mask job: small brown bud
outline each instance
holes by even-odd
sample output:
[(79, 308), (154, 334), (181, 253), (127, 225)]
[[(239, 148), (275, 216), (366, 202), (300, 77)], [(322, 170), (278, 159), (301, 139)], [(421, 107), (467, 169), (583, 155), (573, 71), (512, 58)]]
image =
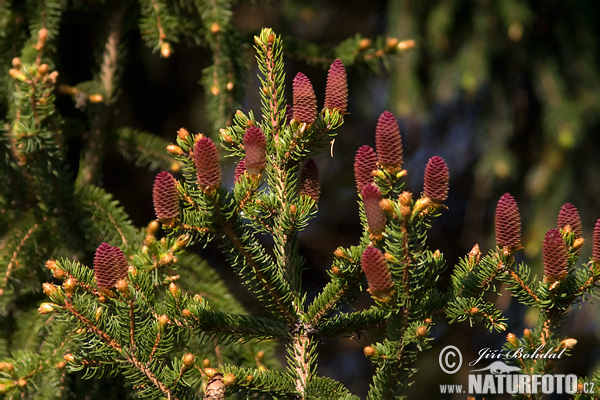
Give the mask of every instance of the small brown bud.
[(13, 68), (9, 70), (9, 75), (14, 79), (24, 82), (26, 79), (25, 75), (20, 71), (17, 69)]
[(76, 280), (73, 278), (69, 278), (63, 283), (62, 287), (64, 288), (65, 292), (67, 295), (71, 295), (73, 292), (76, 286)]
[(216, 369), (212, 368), (205, 368), (204, 370), (204, 374), (210, 379), (214, 377), (218, 372)]
[(38, 69), (39, 74), (44, 75), (45, 75), (49, 72), (49, 68), (48, 64), (44, 63), (45, 64), (41, 64)]
[(164, 327), (169, 323), (169, 319), (167, 315), (163, 314), (161, 315), (160, 315), (158, 319), (158, 323), (160, 327)]
[(365, 346), (363, 350), (365, 356), (368, 357), (372, 357), (376, 354), (376, 350), (371, 346)]
[(43, 288), (43, 292), (48, 296), (49, 296), (55, 293), (57, 290), (56, 286), (48, 282), (44, 282), (42, 286)]
[(567, 338), (563, 340), (560, 343), (561, 348), (564, 348), (571, 349), (577, 344), (577, 340), (573, 338)]
[(169, 264), (173, 263), (174, 259), (173, 253), (169, 252), (164, 254), (159, 258), (158, 264), (161, 266), (169, 265)]
[(229, 81), (228, 83), (227, 81), (226, 88), (228, 91), (232, 91), (234, 88), (234, 83), (231, 81)]
[(12, 60), (12, 66), (17, 69), (19, 69), (21, 66), (21, 62), (20, 58), (16, 57), (15, 56)]
[(221, 28), (219, 24), (217, 22), (213, 22), (210, 28), (211, 32), (211, 33), (215, 34), (219, 32), (220, 32)]
[(507, 342), (513, 345), (516, 345), (517, 341), (517, 339), (516, 335), (512, 333), (508, 333), (507, 336)]
[(97, 320), (101, 317), (103, 310), (103, 309), (104, 308), (100, 307), (96, 309), (95, 314), (95, 320)]
[(389, 199), (382, 199), (379, 204), (381, 208), (386, 214), (391, 215), (394, 210), (394, 203)]
[(292, 215), (296, 214), (297, 208), (293, 203), (291, 206), (290, 204), (289, 210)]
[(47, 269), (51, 270), (49, 271), (54, 271), (56, 268), (56, 261), (51, 259), (47, 260), (45, 265)]
[(63, 360), (60, 361), (55, 364), (55, 367), (58, 369), (63, 369), (66, 365), (65, 361), (61, 361)]
[(396, 262), (396, 259), (391, 253), (385, 252), (384, 255), (385, 260), (389, 262)]
[(339, 276), (340, 272), (340, 271), (339, 267), (335, 266), (333, 266), (332, 269), (332, 274), (335, 276)]
[(220, 90), (218, 86), (214, 85), (211, 88), (211, 93), (213, 96), (217, 96), (220, 92)]
[(92, 103), (99, 103), (103, 101), (103, 96), (100, 94), (91, 94), (88, 98), (89, 102)]
[(126, 279), (122, 278), (116, 281), (115, 285), (116, 288), (121, 294), (126, 295), (124, 294), (128, 293), (128, 283)]
[(128, 275), (129, 273), (132, 277), (136, 277), (137, 275), (137, 270), (136, 268), (132, 266), (128, 266)]
[(476, 243), (468, 254), (469, 260), (471, 263), (475, 264), (479, 263), (482, 254), (478, 245)]
[(161, 47), (160, 51), (163, 58), (169, 58), (172, 52), (172, 50), (171, 46), (169, 42), (162, 42), (160, 47)]
[(153, 235), (158, 232), (159, 227), (160, 229), (160, 224), (157, 220), (153, 220), (147, 225), (146, 229), (146, 233), (149, 235)]
[(203, 368), (207, 368), (210, 367), (211, 361), (207, 358), (202, 361), (202, 366)]
[(274, 43), (275, 39), (275, 35), (272, 33), (270, 33), (267, 38), (267, 42), (270, 46), (271, 45)]
[(418, 337), (422, 337), (427, 335), (428, 331), (426, 326), (419, 326), (416, 331)]
[(392, 50), (395, 49), (399, 41), (397, 38), (390, 37), (386, 39), (386, 47), (388, 50)]
[(187, 318), (191, 316), (192, 315), (190, 310), (186, 309), (183, 309), (182, 312), (182, 316), (185, 318)]
[(400, 51), (403, 51), (411, 49), (415, 47), (417, 45), (416, 44), (415, 40), (410, 39), (399, 42), (397, 45), (397, 49)]
[(43, 315), (53, 313), (55, 310), (52, 304), (50, 303), (42, 303), (38, 309), (38, 313)]
[(359, 48), (360, 50), (364, 50), (368, 49), (371, 45), (372, 44), (371, 40), (367, 38), (364, 38), (359, 41)]
[(582, 382), (578, 382), (577, 387), (577, 391), (578, 393), (582, 393), (584, 390), (584, 383)]
[(75, 361), (75, 357), (70, 353), (65, 353), (63, 357), (64, 361), (68, 362), (73, 362)]
[(195, 301), (200, 302), (202, 301), (202, 296), (198, 294), (195, 294), (193, 298)]
[(11, 363), (1, 362), (0, 363), (0, 371), (12, 372), (14, 369), (13, 365)]
[(195, 356), (191, 353), (188, 353), (183, 356), (182, 361), (183, 367), (186, 369), (190, 367), (194, 364), (195, 360)]
[(412, 193), (408, 191), (404, 191), (399, 195), (398, 199), (399, 203), (404, 206), (409, 207), (412, 205)]
[(432, 319), (431, 318), (427, 318), (423, 321), (427, 324), (431, 324), (432, 323)]
[(41, 28), (38, 32), (38, 40), (43, 42), (47, 39), (48, 31), (46, 28)]
[(169, 290), (174, 297), (177, 297), (180, 292), (177, 286), (176, 286), (172, 281), (169, 286)]
[(470, 314), (475, 314), (479, 313), (479, 311), (478, 307), (472, 307), (469, 311)]
[(183, 127), (178, 130), (177, 135), (180, 140), (186, 140), (189, 136), (189, 132)]
[(421, 213), (423, 211), (428, 209), (432, 204), (432, 202), (430, 198), (426, 197), (420, 197), (415, 203), (415, 204), (412, 215), (417, 215)]
[(254, 378), (253, 375), (251, 375), (251, 374), (247, 376), (246, 379), (247, 382), (251, 382), (253, 379)]
[(27, 381), (23, 378), (19, 378), (17, 381), (17, 385), (20, 387), (23, 387), (27, 385)]
[(576, 239), (575, 239), (572, 246), (575, 249), (579, 249), (584, 244), (585, 240), (585, 239), (581, 237)]
[(524, 329), (523, 334), (524, 337), (528, 339), (531, 339), (531, 333), (530, 329)]
[(177, 155), (183, 155), (184, 153), (182, 149), (178, 146), (174, 144), (169, 144), (166, 149), (170, 154)]
[(226, 387), (230, 387), (236, 384), (236, 378), (234, 374), (230, 373), (228, 374), (226, 374), (223, 378), (223, 383), (224, 383)]
[(343, 258), (345, 257), (345, 253), (344, 252), (341, 248), (337, 248), (334, 252), (334, 256), (338, 258)]

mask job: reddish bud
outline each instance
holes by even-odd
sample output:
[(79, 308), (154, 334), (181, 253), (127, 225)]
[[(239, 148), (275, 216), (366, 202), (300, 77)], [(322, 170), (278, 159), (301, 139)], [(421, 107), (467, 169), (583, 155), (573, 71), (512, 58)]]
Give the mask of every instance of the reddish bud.
[(313, 87), (308, 77), (302, 73), (300, 71), (293, 80), (293, 118), (302, 123), (312, 124), (316, 120), (317, 108), (316, 98)]
[(394, 115), (388, 111), (384, 111), (380, 116), (376, 128), (376, 149), (379, 163), (384, 167), (390, 167), (395, 168), (400, 167), (403, 161), (403, 152), (402, 141), (398, 124)]
[(299, 191), (300, 195), (304, 195), (312, 198), (316, 203), (320, 196), (320, 189), (319, 174), (317, 165), (315, 161), (311, 158), (304, 163), (300, 172), (300, 189)]
[(371, 172), (377, 169), (377, 156), (374, 150), (370, 146), (364, 145), (359, 148), (356, 154), (354, 162), (354, 171), (357, 189), (359, 194), (366, 185), (373, 183), (374, 178)]
[(565, 203), (560, 209), (557, 221), (557, 225), (558, 229), (565, 230), (566, 226), (570, 226), (570, 230), (574, 233), (574, 238), (581, 238), (583, 235), (582, 228), (582, 224), (580, 216), (576, 207), (569, 203)]
[(237, 183), (241, 177), (246, 171), (246, 161), (245, 159), (241, 159), (236, 166), (234, 173), (234, 183)]
[(369, 230), (373, 236), (377, 237), (381, 235), (385, 229), (386, 221), (386, 216), (380, 205), (382, 194), (379, 188), (373, 184), (369, 184), (363, 188), (361, 193)]
[(389, 297), (393, 288), (393, 283), (387, 262), (382, 252), (375, 247), (369, 246), (364, 251), (361, 258), (361, 267), (366, 276), (369, 287), (369, 292), (375, 297), (384, 299)]
[(106, 243), (102, 243), (97, 249), (95, 255), (93, 265), (98, 288), (111, 288), (116, 284), (118, 280), (125, 277), (127, 273), (128, 265), (127, 259), (121, 250)]
[(600, 219), (598, 219), (594, 227), (593, 236), (592, 260), (598, 265), (600, 265)]
[(449, 173), (448, 168), (443, 158), (436, 156), (429, 159), (426, 166), (424, 176), (424, 195), (435, 202), (440, 203), (446, 200), (448, 196)]
[(348, 86), (345, 68), (340, 59), (336, 59), (331, 65), (328, 72), (324, 105), (325, 109), (337, 109), (342, 114), (346, 113), (348, 98)]
[(203, 189), (207, 187), (211, 188), (219, 186), (221, 182), (221, 170), (219, 162), (219, 158), (216, 146), (208, 137), (204, 136), (195, 143), (193, 151), (193, 158), (196, 169), (197, 179), (198, 185)]
[(153, 187), (153, 201), (156, 218), (163, 221), (172, 219), (179, 215), (179, 198), (176, 179), (168, 172), (162, 171), (156, 176)]
[(566, 275), (568, 260), (568, 253), (566, 245), (559, 230), (555, 228), (549, 230), (546, 234), (542, 246), (544, 273), (549, 283), (562, 280)]
[(505, 193), (500, 199), (497, 204), (495, 216), (495, 228), (496, 242), (499, 247), (507, 247), (512, 250), (516, 250), (522, 248), (521, 243), (521, 221), (518, 207), (516, 201), (509, 193)]
[(260, 128), (256, 126), (249, 126), (247, 129), (243, 139), (245, 148), (245, 163), (247, 172), (251, 174), (259, 174), (265, 167), (266, 159), (265, 155), (266, 143), (266, 139), (264, 134)]

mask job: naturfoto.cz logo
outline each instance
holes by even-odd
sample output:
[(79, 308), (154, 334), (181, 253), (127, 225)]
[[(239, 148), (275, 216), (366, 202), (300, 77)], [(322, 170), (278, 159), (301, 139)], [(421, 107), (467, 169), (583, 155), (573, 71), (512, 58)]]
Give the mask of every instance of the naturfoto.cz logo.
[[(515, 349), (510, 351), (500, 350), (494, 350), (487, 348), (480, 350), (477, 359), (467, 363), (470, 368), (468, 378), (468, 384), (466, 388), (461, 385), (440, 385), (440, 393), (445, 394), (460, 393), (492, 395), (497, 394), (556, 394), (597, 393), (593, 382), (578, 382), (578, 377), (574, 374), (525, 374), (520, 367), (506, 364), (503, 360), (520, 359), (561, 359), (564, 355), (564, 350), (557, 352), (553, 349), (545, 350), (543, 345), (532, 351), (522, 348)], [(455, 346), (445, 346), (439, 354), (439, 364), (442, 371), (448, 374), (453, 374), (459, 371), (463, 363), (462, 352)], [(495, 360), (488, 364), (485, 360)]]

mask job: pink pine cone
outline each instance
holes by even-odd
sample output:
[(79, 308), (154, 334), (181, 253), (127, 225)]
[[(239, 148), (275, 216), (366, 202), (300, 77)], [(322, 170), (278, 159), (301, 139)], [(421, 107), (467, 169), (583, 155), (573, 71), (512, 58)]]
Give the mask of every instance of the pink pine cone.
[(235, 168), (234, 175), (234, 183), (237, 183), (241, 177), (246, 171), (246, 162), (245, 157), (238, 162), (238, 163)]
[(315, 161), (311, 158), (306, 161), (303, 166), (300, 173), (300, 195), (310, 196), (316, 203), (320, 196), (320, 189), (319, 174), (317, 165)]
[(574, 234), (574, 238), (581, 238), (583, 235), (581, 218), (576, 207), (569, 203), (565, 203), (561, 208), (558, 215), (557, 224), (558, 228), (564, 230), (567, 225), (570, 226), (571, 230)]
[(382, 194), (379, 188), (373, 184), (369, 184), (363, 188), (361, 194), (364, 206), (368, 227), (371, 234), (376, 237), (381, 236), (385, 229), (386, 223), (386, 216), (384, 210), (381, 208), (380, 203), (382, 198)]
[(153, 200), (154, 208), (157, 219), (162, 220), (169, 220), (179, 215), (179, 198), (176, 179), (168, 172), (162, 171), (156, 176), (153, 187)]
[(315, 93), (312, 85), (308, 77), (302, 73), (300, 71), (293, 80), (293, 105), (292, 110), (293, 114), (293, 118), (302, 123), (311, 124), (315, 122), (317, 114), (317, 105)]
[(373, 183), (374, 179), (371, 171), (377, 170), (377, 156), (374, 150), (370, 146), (364, 145), (359, 148), (356, 154), (354, 162), (354, 171), (357, 189), (360, 194), (362, 190), (366, 185)]
[(592, 260), (598, 265), (600, 265), (600, 219), (598, 219), (595, 224), (593, 234)]
[(376, 297), (388, 297), (394, 285), (390, 273), (389, 268), (384, 256), (380, 250), (372, 246), (368, 246), (363, 253), (361, 259), (361, 267), (366, 276), (369, 287), (369, 291)]
[(106, 243), (102, 243), (96, 250), (93, 265), (98, 288), (110, 288), (114, 286), (119, 279), (123, 278), (127, 275), (128, 265), (127, 259), (121, 250)]
[(258, 174), (265, 168), (266, 158), (265, 152), (266, 148), (266, 139), (264, 134), (260, 128), (256, 126), (251, 126), (247, 128), (243, 138), (245, 149), (245, 161), (247, 172), (251, 174)]
[(567, 270), (568, 260), (568, 251), (560, 231), (556, 228), (549, 230), (546, 234), (542, 246), (544, 273), (549, 280), (551, 282), (564, 279)]
[(193, 151), (193, 158), (196, 169), (197, 179), (198, 185), (203, 189), (216, 187), (220, 185), (221, 181), (221, 171), (218, 153), (216, 146), (208, 137), (204, 136), (195, 143)]
[(324, 106), (327, 109), (337, 109), (342, 114), (346, 113), (348, 98), (348, 87), (346, 71), (341, 60), (337, 59), (331, 64), (328, 72)]
[(446, 200), (448, 196), (449, 174), (448, 168), (443, 158), (436, 156), (431, 158), (430, 158), (426, 166), (424, 176), (424, 195), (430, 198), (432, 201), (440, 203)]
[(402, 141), (398, 124), (394, 115), (388, 111), (384, 111), (380, 116), (376, 128), (376, 149), (379, 163), (384, 167), (399, 168), (403, 161), (403, 152)]
[(495, 216), (495, 228), (496, 242), (499, 247), (508, 247), (511, 251), (522, 248), (521, 241), (521, 221), (518, 206), (515, 199), (509, 193), (505, 193), (500, 199), (497, 204)]

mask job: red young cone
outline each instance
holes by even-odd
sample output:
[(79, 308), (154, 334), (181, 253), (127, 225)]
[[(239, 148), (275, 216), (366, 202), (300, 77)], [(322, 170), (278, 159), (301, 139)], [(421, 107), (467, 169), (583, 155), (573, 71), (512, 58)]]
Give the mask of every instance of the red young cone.
[(368, 246), (363, 253), (361, 259), (361, 267), (366, 276), (369, 287), (369, 292), (376, 298), (383, 300), (389, 297), (393, 289), (393, 283), (387, 262), (384, 256), (380, 250), (372, 246)]
[(552, 283), (556, 281), (561, 281), (565, 278), (568, 264), (568, 250), (560, 232), (557, 228), (549, 230), (546, 234), (542, 246), (544, 273), (549, 283)]
[(372, 235), (379, 238), (384, 231), (386, 224), (386, 218), (384, 210), (381, 208), (380, 203), (382, 199), (382, 194), (379, 188), (373, 184), (365, 185), (361, 193), (369, 230)]
[(364, 145), (357, 150), (354, 162), (354, 170), (357, 189), (360, 194), (364, 186), (373, 183), (374, 178), (371, 172), (377, 169), (377, 156), (374, 150), (370, 146)]
[(293, 80), (293, 105), (292, 110), (293, 114), (293, 118), (302, 123), (312, 124), (316, 120), (317, 110), (317, 105), (316, 98), (313, 87), (308, 77), (302, 73), (300, 71)]
[(583, 236), (581, 219), (577, 209), (575, 206), (569, 203), (565, 203), (560, 209), (557, 221), (557, 225), (559, 229), (564, 230), (567, 225), (568, 225), (573, 233), (575, 238), (580, 238)]
[(245, 158), (240, 160), (236, 166), (234, 173), (234, 183), (237, 183), (240, 178), (246, 171), (246, 163)]
[(403, 152), (402, 141), (398, 124), (394, 115), (388, 111), (384, 111), (380, 116), (376, 128), (376, 149), (379, 163), (384, 167), (395, 168), (399, 168), (403, 161)]
[(424, 176), (424, 195), (428, 197), (434, 202), (441, 203), (447, 199), (448, 195), (449, 174), (447, 165), (442, 157), (436, 156), (431, 158), (430, 158), (426, 166)]
[(266, 139), (264, 134), (260, 128), (256, 126), (251, 126), (247, 128), (243, 138), (245, 149), (245, 163), (248, 174), (258, 174), (265, 168), (266, 158), (265, 154), (266, 146)]
[(299, 191), (300, 195), (310, 196), (316, 203), (320, 196), (320, 189), (319, 174), (317, 165), (315, 161), (311, 158), (306, 161), (303, 166), (300, 173), (300, 189)]
[(495, 216), (495, 228), (496, 242), (499, 247), (507, 247), (511, 252), (522, 248), (521, 241), (521, 221), (518, 206), (515, 199), (509, 193), (505, 193), (500, 199), (497, 204)]
[(324, 106), (327, 109), (337, 109), (342, 114), (346, 113), (348, 97), (348, 87), (346, 71), (340, 59), (336, 59), (331, 65), (329, 69), (327, 78), (325, 99)]
[(218, 153), (216, 146), (208, 137), (204, 136), (195, 143), (193, 151), (193, 158), (196, 169), (197, 179), (198, 185), (203, 189), (216, 187), (220, 185), (221, 181), (221, 172)]
[(592, 259), (596, 264), (600, 266), (600, 220), (599, 218), (596, 222), (593, 233), (593, 240)]
[(96, 250), (93, 265), (98, 288), (110, 288), (114, 286), (118, 280), (123, 278), (127, 275), (128, 265), (127, 259), (121, 250), (106, 243), (102, 243)]
[(153, 187), (153, 201), (156, 218), (162, 221), (167, 221), (179, 215), (179, 200), (176, 180), (169, 172), (163, 171), (156, 176)]

